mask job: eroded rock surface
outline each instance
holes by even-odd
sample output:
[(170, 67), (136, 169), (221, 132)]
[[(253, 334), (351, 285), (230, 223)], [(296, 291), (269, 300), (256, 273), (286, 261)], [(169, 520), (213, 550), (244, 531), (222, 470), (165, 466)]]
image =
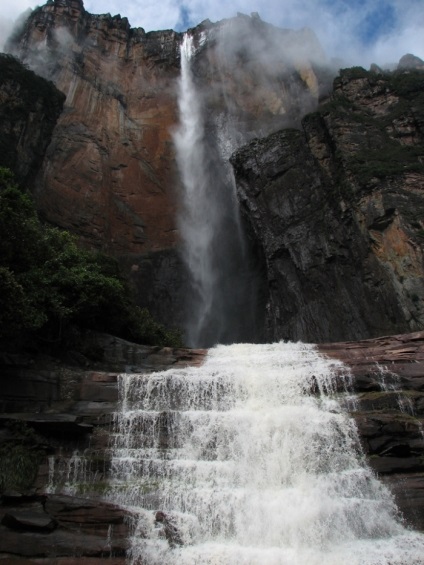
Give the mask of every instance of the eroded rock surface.
[[(111, 560), (116, 565), (125, 563), (125, 555), (128, 544), (129, 528), (128, 524), (129, 518), (128, 513), (114, 505), (74, 497), (48, 495), (40, 497), (4, 497), (0, 509), (0, 561), (20, 563), (61, 563), (69, 565), (76, 563), (93, 564)], [(32, 561), (36, 557), (40, 559)]]
[(357, 405), (352, 413), (356, 421), (364, 450), (371, 466), (384, 482), (388, 484), (393, 493), (407, 523), (424, 531), (424, 331), (415, 333), (354, 342), (322, 344), (318, 346), (320, 352), (327, 356), (341, 360), (351, 368), (353, 380), (352, 388), (357, 394)]
[(424, 325), (424, 240), (423, 235), (424, 195), (424, 70), (405, 69), (389, 74), (355, 68), (344, 70), (334, 83), (334, 95), (318, 111), (305, 117), (301, 129), (283, 130), (263, 139), (255, 140), (232, 156), (240, 201), (245, 215), (263, 249), (267, 265), (269, 297), (267, 316), (267, 334), (269, 339), (299, 339), (315, 342), (365, 338), (388, 334), (420, 330)]
[(113, 416), (118, 404), (118, 374), (124, 372), (149, 372), (202, 363), (206, 352), (202, 350), (174, 349), (136, 345), (108, 335), (94, 335), (92, 344), (101, 360), (90, 363), (91, 368), (84, 367), (88, 360), (78, 356), (78, 363), (67, 364), (51, 359), (34, 360), (8, 356), (1, 359), (0, 426), (0, 561), (29, 565), (36, 562), (45, 565), (124, 565), (131, 525), (131, 513), (105, 501), (108, 490), (108, 473), (110, 466), (110, 438)]

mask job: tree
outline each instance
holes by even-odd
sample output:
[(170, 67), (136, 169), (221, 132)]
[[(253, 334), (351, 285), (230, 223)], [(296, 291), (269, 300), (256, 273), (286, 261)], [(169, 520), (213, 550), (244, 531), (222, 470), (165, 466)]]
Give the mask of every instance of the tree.
[(40, 339), (64, 345), (71, 334), (75, 336), (75, 327), (80, 331), (90, 329), (107, 332), (142, 343), (175, 346), (181, 345), (181, 338), (178, 332), (167, 330), (153, 319), (149, 312), (135, 305), (127, 284), (120, 274), (117, 262), (109, 257), (79, 248), (75, 237), (65, 231), (42, 224), (37, 215), (31, 197), (16, 186), (9, 170), (0, 168), (0, 339), (7, 340), (27, 332)]

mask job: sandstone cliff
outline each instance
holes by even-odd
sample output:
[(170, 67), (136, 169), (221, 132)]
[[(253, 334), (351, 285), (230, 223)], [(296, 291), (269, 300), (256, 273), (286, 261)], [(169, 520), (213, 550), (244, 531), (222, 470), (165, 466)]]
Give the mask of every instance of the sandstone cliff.
[[(177, 249), (180, 241), (176, 217), (181, 183), (176, 165), (172, 134), (178, 122), (177, 84), (180, 73), (180, 46), (183, 35), (170, 30), (146, 33), (142, 28), (133, 29), (126, 18), (107, 14), (96, 16), (85, 11), (82, 0), (51, 0), (34, 10), (23, 27), (15, 32), (7, 47), (35, 71), (53, 82), (66, 96), (65, 108), (56, 127), (42, 169), (35, 183), (36, 205), (48, 221), (77, 233), (83, 242), (119, 257), (134, 285), (140, 304), (147, 307), (165, 323), (181, 323), (184, 317), (184, 294), (187, 288), (187, 276)], [(216, 24), (206, 21), (193, 30), (197, 51), (193, 67), (205, 118), (209, 152), (225, 198), (231, 198), (227, 184), (232, 182), (225, 161), (234, 150), (254, 136), (266, 134), (283, 126), (297, 123), (306, 110), (313, 109), (326, 82), (326, 74), (320, 71), (324, 56), (312, 31), (279, 30), (255, 17), (240, 16)]]
[(404, 69), (388, 74), (356, 68), (343, 71), (335, 81), (333, 96), (318, 111), (305, 117), (301, 129), (283, 130), (264, 139), (254, 141), (236, 153), (232, 159), (243, 211), (264, 251), (268, 276), (269, 298), (267, 317), (269, 339), (298, 339), (314, 341), (330, 341), (361, 338), (421, 329), (424, 323), (424, 240), (423, 236), (424, 198), (424, 71), (416, 69)]

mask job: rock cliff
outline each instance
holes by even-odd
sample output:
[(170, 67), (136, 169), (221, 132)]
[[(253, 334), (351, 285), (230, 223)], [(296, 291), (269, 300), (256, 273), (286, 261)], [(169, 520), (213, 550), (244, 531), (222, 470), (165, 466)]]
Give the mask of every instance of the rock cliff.
[(9, 55), (0, 54), (0, 165), (11, 169), (20, 183), (28, 187), (32, 185), (40, 168), (56, 122), (62, 110), (65, 96), (50, 83), (38, 76), (33, 72), (25, 68), (15, 59)]
[[(327, 91), (328, 72), (323, 71), (324, 56), (311, 31), (280, 30), (261, 21), (257, 15), (236, 17), (216, 24), (206, 21), (191, 31), (197, 49), (192, 64), (193, 76), (202, 104), (209, 174), (224, 210), (231, 200), (231, 172), (226, 162), (233, 151), (256, 136), (274, 133), (239, 150), (232, 160), (237, 178), (239, 197), (252, 238), (254, 278), (267, 281), (259, 286), (259, 309), (266, 310), (266, 331), (261, 329), (262, 312), (257, 312), (257, 330), (230, 328), (233, 339), (303, 339), (309, 341), (355, 339), (421, 329), (424, 318), (423, 257), (423, 70), (413, 55), (403, 56), (397, 72), (387, 75), (375, 66), (371, 73), (359, 68), (343, 71), (334, 84), (333, 96), (317, 111), (300, 120)], [(180, 72), (181, 35), (173, 31), (151, 32), (132, 28), (125, 17), (88, 14), (81, 0), (54, 0), (36, 9), (10, 40), (7, 48), (66, 93), (65, 109), (60, 116), (41, 168), (33, 183), (38, 209), (48, 221), (73, 231), (88, 245), (118, 256), (142, 306), (147, 306), (164, 323), (183, 325), (193, 292), (181, 255), (178, 215), (181, 183), (175, 160), (173, 133), (178, 122), (177, 88)], [(239, 249), (231, 249), (225, 262), (223, 251), (233, 245), (236, 230), (224, 212), (224, 220), (215, 227), (219, 286), (227, 285), (224, 311), (252, 309), (248, 296), (233, 302), (233, 288), (241, 290), (249, 274), (240, 268)]]
[(370, 72), (357, 68), (343, 70), (335, 81), (331, 99), (302, 120), (302, 128), (282, 130), (266, 138), (255, 140), (232, 156), (239, 196), (243, 211), (264, 251), (267, 266), (269, 295), (267, 329), (269, 339), (300, 339), (312, 341), (332, 341), (361, 338), (421, 329), (424, 323), (423, 219), (424, 215), (424, 71), (402, 67), (394, 73)]
[[(113, 254), (120, 258), (127, 274), (132, 280), (141, 305), (146, 306), (164, 322), (179, 324), (184, 316), (184, 294), (187, 288), (187, 277), (178, 249), (180, 239), (176, 217), (181, 183), (176, 165), (172, 134), (179, 121), (177, 99), (182, 35), (171, 30), (146, 33), (142, 28), (132, 29), (126, 17), (88, 14), (81, 0), (50, 0), (34, 10), (26, 22), (9, 40), (7, 49), (66, 94), (65, 108), (56, 127), (42, 169), (35, 182), (34, 192), (39, 210), (48, 221), (77, 233), (85, 244)], [(197, 50), (193, 66), (196, 84), (202, 103), (209, 154), (213, 155), (215, 171), (225, 170), (219, 174), (224, 185), (232, 182), (225, 161), (234, 150), (254, 136), (266, 134), (288, 124), (296, 124), (305, 111), (315, 109), (319, 95), (326, 88), (327, 74), (320, 70), (325, 58), (313, 33), (307, 30), (281, 30), (263, 22), (256, 16), (240, 16), (214, 24), (207, 20), (192, 30)]]

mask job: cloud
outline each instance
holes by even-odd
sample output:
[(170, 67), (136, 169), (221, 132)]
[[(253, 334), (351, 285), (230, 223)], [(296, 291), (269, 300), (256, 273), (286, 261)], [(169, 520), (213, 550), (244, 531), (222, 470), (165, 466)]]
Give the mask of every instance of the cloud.
[[(262, 19), (280, 27), (297, 29), (308, 26), (314, 30), (329, 57), (343, 57), (347, 64), (361, 64), (366, 67), (373, 61), (381, 65), (398, 61), (404, 53), (411, 52), (424, 59), (424, 0), (283, 0), (231, 0), (163, 0), (159, 3), (155, 0), (133, 0), (123, 5), (122, 0), (84, 0), (85, 8), (93, 14), (102, 13), (120, 14), (127, 17), (133, 27), (142, 27), (147, 31), (173, 28), (180, 31), (193, 26), (208, 18), (213, 21), (234, 16), (238, 12), (248, 13), (259, 12)], [(29, 6), (33, 8), (38, 4), (31, 0), (15, 0), (0, 7), (0, 43), (10, 26), (10, 22)]]
[[(5, 43), (17, 22), (22, 15), (29, 10), (37, 6), (37, 3), (32, 0), (2, 0), (2, 3), (0, 7), (0, 51), (2, 51)], [(44, 4), (40, 0), (39, 5)]]
[[(143, 27), (147, 30), (173, 28), (184, 28), (196, 25), (207, 18), (214, 21), (233, 16), (238, 12), (248, 13), (259, 11), (261, 18), (281, 27), (294, 28), (311, 27), (319, 38), (329, 57), (343, 57), (347, 64), (362, 64), (367, 67), (372, 62), (383, 64), (398, 61), (403, 54), (410, 51), (424, 59), (424, 0), (314, 0), (264, 0), (234, 0), (230, 3), (226, 0), (164, 0), (159, 7), (155, 0), (134, 0), (128, 8), (127, 15), (132, 25)], [(122, 6), (118, 0), (86, 0), (86, 8), (95, 13), (100, 5), (102, 11), (119, 12)]]

